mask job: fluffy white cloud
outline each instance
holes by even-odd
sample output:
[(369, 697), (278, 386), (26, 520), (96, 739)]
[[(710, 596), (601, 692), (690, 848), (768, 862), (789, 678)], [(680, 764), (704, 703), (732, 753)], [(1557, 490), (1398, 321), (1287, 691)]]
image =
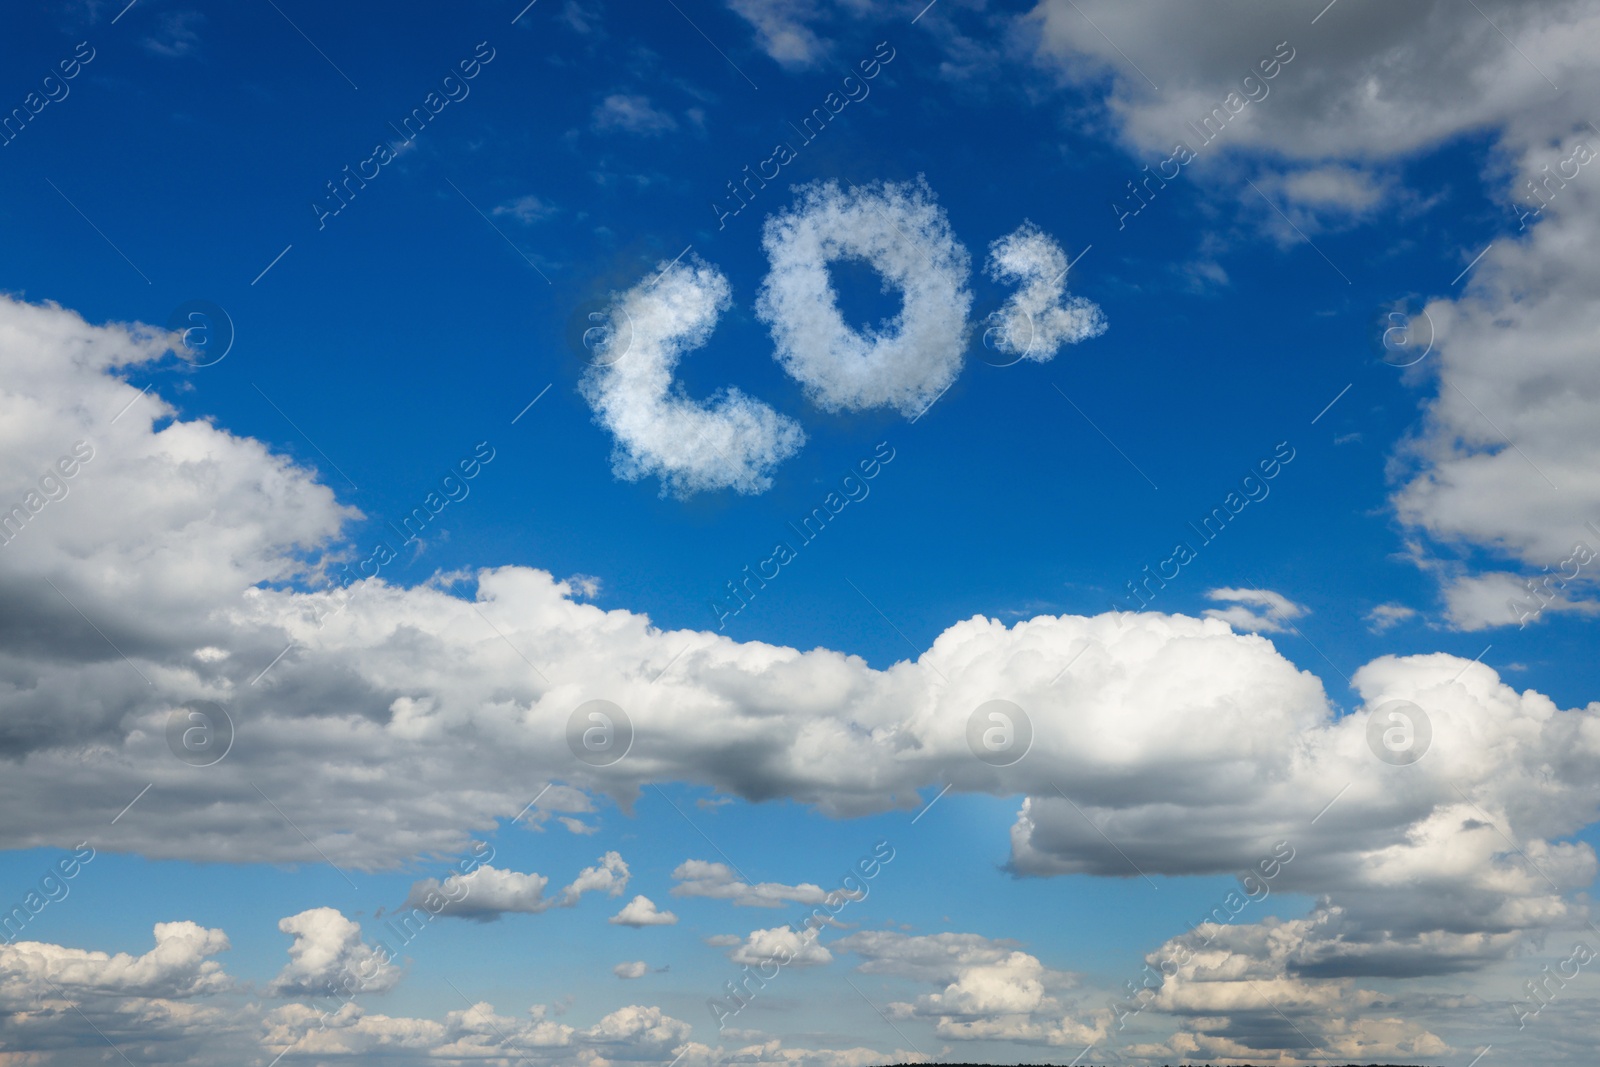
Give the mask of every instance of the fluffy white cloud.
[(630, 961), (617, 964), (612, 971), (619, 979), (637, 979), (643, 977), (649, 970), (648, 965), (643, 961)]
[(647, 896), (637, 895), (616, 914), (609, 919), (609, 923), (637, 928), (649, 926), (672, 925), (678, 923), (678, 917), (670, 911), (661, 911)]
[(615, 436), (614, 473), (625, 480), (659, 476), (663, 492), (685, 495), (727, 487), (749, 495), (771, 487), (770, 469), (799, 450), (806, 438), (798, 423), (730, 386), (705, 402), (690, 400), (674, 382), (673, 372), (682, 354), (706, 344), (720, 315), (731, 306), (731, 290), (723, 273), (691, 254), (685, 261), (659, 264), (661, 273), (618, 295), (608, 315), (611, 344), (602, 359), (587, 371), (579, 387), (596, 414), (596, 422)]
[(361, 926), (332, 907), (318, 907), (281, 919), (277, 928), (295, 938), (288, 950), (290, 961), (266, 989), (270, 994), (283, 997), (327, 997), (351, 991), (383, 992), (395, 987), (403, 973), (384, 948), (369, 945), (361, 941)]
[(811, 930), (798, 931), (788, 926), (754, 930), (729, 954), (729, 958), (736, 963), (758, 966), (776, 959), (784, 965), (800, 968), (828, 964), (833, 957), (830, 951), (818, 941), (815, 932)]
[(1293, 628), (1292, 620), (1307, 614), (1306, 608), (1273, 591), (1249, 588), (1217, 588), (1207, 592), (1207, 598), (1234, 605), (1225, 609), (1205, 609), (1204, 615), (1227, 623), (1236, 630), (1275, 633), (1284, 632)]
[(674, 896), (704, 897), (731, 901), (734, 905), (776, 908), (788, 903), (819, 904), (828, 896), (828, 891), (808, 882), (793, 886), (768, 882), (753, 884), (746, 882), (725, 864), (691, 859), (679, 865), (671, 874), (679, 882), (670, 890)]
[(1066, 283), (1069, 261), (1059, 244), (1026, 219), (1016, 231), (991, 243), (985, 270), (993, 280), (1019, 287), (996, 314), (990, 338), (1000, 352), (1040, 362), (1050, 361), (1062, 345), (1076, 343), (1103, 334), (1108, 326), (1098, 306), (1082, 297), (1066, 297)]
[(424, 908), (435, 914), (493, 921), (508, 913), (538, 913), (557, 907), (573, 907), (585, 892), (599, 891), (616, 898), (624, 891), (631, 875), (627, 865), (618, 852), (608, 851), (595, 866), (583, 869), (574, 881), (549, 898), (543, 895), (549, 879), (537, 873), (520, 873), (482, 864), (464, 874), (453, 873), (441, 881), (432, 877), (413, 884), (403, 908)]
[(37, 995), (52, 983), (57, 991), (80, 994), (86, 992), (141, 998), (187, 998), (225, 991), (233, 985), (219, 962), (208, 958), (232, 947), (222, 930), (204, 928), (191, 921), (157, 923), (154, 927), (155, 947), (140, 956), (68, 948), (48, 943), (21, 941), (0, 946), (0, 1005), (6, 1010), (30, 1010)]
[[(795, 205), (766, 219), (762, 241), (772, 265), (756, 303), (757, 314), (771, 326), (778, 361), (804, 386), (807, 397), (827, 411), (853, 411), (888, 405), (909, 418), (920, 413), (952, 383), (961, 370), (968, 335), (970, 256), (951, 231), (947, 217), (924, 180), (913, 183), (881, 182), (844, 190), (832, 181), (797, 188)], [(844, 323), (827, 264), (845, 257), (860, 257), (882, 274), (886, 288), (898, 289), (904, 297), (902, 311), (882, 327), (861, 332)]]

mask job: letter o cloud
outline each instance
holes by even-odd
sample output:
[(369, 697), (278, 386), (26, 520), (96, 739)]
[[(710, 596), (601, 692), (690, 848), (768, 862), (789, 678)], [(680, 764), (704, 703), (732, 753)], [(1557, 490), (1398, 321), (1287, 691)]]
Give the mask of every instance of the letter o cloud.
[[(766, 220), (762, 242), (772, 264), (757, 301), (757, 314), (771, 327), (778, 362), (803, 385), (808, 399), (828, 411), (853, 411), (888, 405), (909, 418), (919, 414), (949, 386), (961, 370), (968, 334), (970, 255), (957, 240), (925, 180), (914, 183), (875, 183), (845, 192), (833, 181), (800, 187), (794, 208)], [(844, 323), (828, 270), (828, 263), (848, 256), (864, 259), (903, 294), (903, 308), (884, 331), (859, 332)]]

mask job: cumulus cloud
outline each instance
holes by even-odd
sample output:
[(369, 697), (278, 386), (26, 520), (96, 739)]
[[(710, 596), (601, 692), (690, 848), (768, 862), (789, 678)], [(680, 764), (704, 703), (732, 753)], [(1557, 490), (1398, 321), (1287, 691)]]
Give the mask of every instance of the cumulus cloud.
[(636, 896), (615, 915), (609, 919), (609, 923), (639, 928), (649, 926), (672, 925), (678, 923), (678, 917), (672, 912), (659, 910), (655, 904), (642, 894)]
[(627, 980), (642, 978), (649, 970), (648, 965), (643, 961), (631, 961), (617, 964), (613, 969), (613, 973), (619, 978)]
[(1206, 594), (1209, 599), (1230, 603), (1234, 606), (1224, 609), (1205, 609), (1204, 615), (1227, 623), (1236, 630), (1279, 633), (1292, 629), (1292, 621), (1308, 613), (1306, 608), (1273, 591), (1257, 589), (1216, 588)]
[(991, 243), (985, 271), (996, 281), (1020, 287), (997, 312), (996, 331), (992, 336), (999, 351), (1039, 362), (1050, 361), (1062, 345), (1077, 343), (1104, 333), (1108, 325), (1098, 306), (1084, 298), (1066, 296), (1066, 280), (1069, 262), (1059, 244), (1027, 219), (1016, 231)]
[(828, 896), (828, 892), (817, 885), (806, 883), (793, 886), (768, 882), (753, 884), (746, 882), (725, 864), (696, 860), (687, 860), (675, 869), (671, 875), (679, 882), (670, 890), (674, 896), (699, 897), (726, 900), (738, 906), (779, 908), (787, 903), (819, 904)]
[(268, 994), (283, 997), (325, 997), (346, 991), (383, 992), (393, 988), (402, 976), (402, 970), (394, 964), (387, 950), (361, 941), (361, 926), (332, 907), (318, 907), (281, 919), (278, 925), (279, 930), (295, 938), (288, 950), (290, 961), (267, 987)]
[(140, 956), (68, 948), (48, 943), (24, 941), (0, 945), (0, 1005), (18, 1011), (32, 1007), (23, 998), (34, 995), (47, 979), (59, 990), (70, 993), (88, 992), (138, 998), (189, 998), (225, 991), (233, 985), (219, 962), (208, 958), (232, 947), (222, 930), (204, 928), (189, 920), (154, 924), (155, 947)]
[(776, 959), (788, 966), (800, 968), (823, 965), (832, 961), (833, 957), (830, 951), (818, 941), (814, 931), (798, 931), (788, 925), (772, 928), (754, 930), (727, 955), (735, 963), (757, 966)]
[(615, 348), (587, 371), (579, 387), (595, 412), (596, 422), (614, 435), (613, 473), (627, 481), (659, 476), (664, 494), (684, 495), (727, 488), (746, 494), (760, 493), (771, 486), (771, 468), (797, 452), (806, 439), (798, 423), (730, 386), (703, 402), (690, 399), (672, 377), (681, 355), (705, 344), (721, 314), (731, 306), (731, 290), (723, 273), (691, 254), (684, 262), (659, 264), (661, 273), (618, 296), (608, 315)]
[(862, 931), (831, 943), (835, 951), (856, 953), (863, 958), (859, 971), (909, 978), (939, 987), (912, 1003), (894, 1002), (889, 1009), (904, 1018), (931, 1018), (937, 1036), (954, 1040), (1000, 1040), (1047, 1046), (1087, 1045), (1104, 1039), (1112, 1012), (1102, 1006), (1083, 1011), (1084, 1019), (1074, 1018), (1059, 995), (1076, 984), (1072, 975), (1046, 968), (1037, 957), (1019, 950), (1016, 943), (964, 932), (915, 936), (889, 931)]
[(543, 894), (549, 879), (539, 874), (508, 871), (483, 863), (465, 874), (454, 873), (442, 880), (431, 878), (413, 884), (403, 908), (424, 908), (434, 914), (493, 921), (508, 913), (539, 913), (557, 907), (573, 907), (585, 892), (599, 891), (613, 897), (621, 895), (631, 875), (627, 865), (618, 852), (608, 851), (595, 866), (583, 869), (574, 881), (549, 898)]
[[(955, 237), (927, 182), (882, 182), (843, 190), (833, 181), (798, 187), (795, 205), (766, 219), (762, 241), (772, 265), (757, 300), (757, 313), (771, 328), (778, 362), (804, 386), (808, 398), (827, 411), (853, 411), (888, 405), (909, 418), (921, 412), (952, 383), (962, 367), (972, 295), (967, 286), (971, 257)], [(880, 327), (859, 331), (844, 323), (827, 265), (843, 258), (862, 258), (883, 276), (885, 291), (898, 288), (904, 300), (900, 313)]]
[(1330, 916), (1310, 921), (1283, 921), (1270, 917), (1257, 924), (1230, 926), (1205, 923), (1145, 956), (1150, 972), (1163, 975), (1147, 1003), (1151, 1009), (1182, 1018), (1187, 1026), (1161, 1045), (1140, 1050), (1145, 1055), (1240, 1059), (1263, 1058), (1291, 1048), (1298, 1057), (1317, 1055), (1332, 1062), (1436, 1061), (1452, 1050), (1440, 1037), (1404, 1017), (1396, 996), (1358, 987), (1350, 978), (1311, 978), (1295, 958), (1315, 951), (1311, 941), (1330, 947), (1313, 929)]

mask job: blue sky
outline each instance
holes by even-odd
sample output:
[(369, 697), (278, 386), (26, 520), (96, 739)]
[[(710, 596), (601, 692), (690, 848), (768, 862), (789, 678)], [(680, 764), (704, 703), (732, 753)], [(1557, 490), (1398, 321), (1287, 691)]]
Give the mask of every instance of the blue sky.
[[(1589, 239), (1595, 6), (1305, 4), (714, 2), (200, 7), (89, 2), (15, 14), (0, 49), (0, 173), (3, 510), (0, 718), (0, 898), (24, 908), (0, 945), (0, 1056), (24, 1062), (407, 1062), (413, 1059), (856, 1067), (895, 1062), (1469, 1063), (1481, 1051), (1579, 1061), (1600, 1007), (1584, 970), (1542, 1011), (1523, 981), (1588, 943), (1596, 813), (1595, 567), (1574, 546), (1600, 549)], [(331, 1028), (314, 993), (362, 967), (390, 919), (454, 869), (464, 898), (366, 980)], [(576, 759), (568, 717), (595, 698), (623, 708), (633, 747), (598, 768)], [(1028, 720), (1034, 748), (1000, 768), (969, 747), (967, 722), (998, 698)], [(234, 744), (208, 767), (168, 749), (169, 723), (196, 708), (225, 717)], [(895, 856), (814, 938), (787, 933), (881, 841)], [(1265, 898), (1191, 933), (1280, 841), (1295, 851)], [(725, 983), (785, 945), (799, 957), (719, 1028)], [(1374, 742), (1396, 700), (1431, 733), (1413, 764)], [(47, 907), (24, 899), (80, 841), (97, 852)], [(782, 541), (794, 554), (738, 611), (728, 593)], [(736, 214), (728, 192), (783, 145), (793, 153)], [(1127, 982), (1179, 953), (1185, 959), (1129, 1013)], [(595, 324), (629, 336), (613, 364), (582, 343)], [(1564, 571), (1526, 626), (1507, 602)], [(212, 309), (208, 342), (171, 333), (197, 301)], [(1036, 338), (1025, 357), (995, 349), (997, 321)], [(366, 581), (340, 579), (384, 542), (397, 553)], [(628, 925), (637, 896), (675, 921)], [(807, 543), (793, 526), (831, 506), (827, 528)], [(1194, 528), (1218, 507), (1233, 516), (1212, 541)], [(94, 446), (72, 475), (54, 465), (81, 440)], [(427, 526), (405, 545), (397, 527), (422, 508)], [(463, 876), (472, 841), (495, 851)]]

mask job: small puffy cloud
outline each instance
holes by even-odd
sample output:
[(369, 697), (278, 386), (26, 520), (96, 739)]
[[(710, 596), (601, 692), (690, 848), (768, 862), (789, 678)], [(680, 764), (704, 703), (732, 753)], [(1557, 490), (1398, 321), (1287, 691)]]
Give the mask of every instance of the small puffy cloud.
[(442, 881), (430, 878), (413, 884), (403, 907), (422, 908), (430, 913), (492, 922), (507, 913), (540, 913), (555, 907), (572, 907), (587, 892), (600, 891), (614, 897), (620, 895), (629, 880), (628, 865), (616, 851), (610, 851), (594, 866), (582, 870), (574, 881), (549, 898), (543, 894), (549, 880), (543, 874), (508, 871), (483, 864), (464, 874), (452, 874)]
[(613, 972), (618, 978), (628, 980), (642, 978), (649, 970), (648, 965), (643, 961), (630, 961), (619, 963), (613, 968)]
[(1385, 603), (1374, 606), (1365, 616), (1370, 631), (1374, 633), (1382, 633), (1417, 616), (1419, 612), (1408, 606), (1396, 603)]
[[(970, 256), (951, 231), (947, 216), (924, 180), (913, 183), (884, 182), (842, 190), (836, 182), (815, 183), (797, 188), (795, 206), (766, 219), (762, 242), (772, 264), (755, 305), (759, 316), (771, 327), (777, 359), (803, 385), (808, 399), (828, 411), (853, 411), (889, 405), (909, 418), (920, 414), (952, 383), (961, 369), (968, 335)], [(904, 301), (900, 313), (880, 327), (859, 331), (844, 322), (827, 265), (846, 256), (862, 258), (882, 275), (886, 287), (900, 290)]]
[(281, 919), (277, 928), (295, 939), (288, 950), (290, 961), (267, 987), (268, 994), (283, 997), (319, 997), (341, 991), (358, 989), (365, 992), (383, 992), (395, 987), (401, 976), (401, 969), (395, 966), (387, 950), (361, 941), (361, 926), (332, 907), (318, 907)]
[(602, 131), (619, 129), (631, 133), (647, 136), (657, 136), (676, 129), (678, 124), (672, 116), (653, 107), (646, 96), (616, 93), (607, 96), (592, 114), (595, 129)]
[(612, 897), (620, 896), (628, 884), (630, 873), (627, 865), (618, 852), (608, 851), (595, 866), (584, 868), (573, 882), (562, 890), (560, 901), (563, 906), (570, 906), (584, 892), (603, 892)]
[(1256, 192), (1245, 187), (1248, 197), (1256, 198), (1251, 208), (1259, 212), (1264, 225), (1280, 244), (1287, 245), (1304, 240), (1304, 233), (1340, 228), (1364, 219), (1386, 203), (1395, 199), (1393, 178), (1359, 166), (1340, 164), (1329, 164), (1302, 169), (1261, 174), (1255, 181), (1271, 204), (1263, 202)]
[(615, 915), (608, 920), (612, 924), (640, 928), (648, 926), (672, 925), (678, 923), (678, 917), (670, 911), (660, 911), (654, 903), (642, 894), (636, 896)]
[(752, 885), (741, 878), (725, 864), (696, 860), (687, 860), (675, 869), (671, 875), (679, 882), (670, 890), (674, 896), (711, 898), (729, 901), (737, 906), (777, 908), (787, 903), (818, 904), (825, 900), (829, 894), (819, 886), (807, 883), (792, 886), (779, 883), (766, 882)]
[(1306, 608), (1275, 592), (1257, 589), (1219, 588), (1210, 590), (1206, 595), (1210, 599), (1235, 605), (1225, 609), (1206, 609), (1204, 615), (1227, 623), (1237, 631), (1282, 632), (1292, 628), (1292, 620), (1307, 614)]
[(596, 576), (579, 573), (569, 576), (564, 581), (575, 597), (592, 600), (599, 596), (603, 586), (603, 580)]
[(613, 472), (626, 481), (655, 475), (661, 479), (663, 494), (687, 495), (724, 488), (755, 495), (771, 487), (771, 469), (798, 451), (806, 438), (798, 423), (729, 385), (707, 401), (691, 400), (673, 380), (673, 371), (683, 354), (706, 344), (720, 315), (731, 306), (731, 290), (724, 274), (692, 254), (684, 262), (660, 264), (661, 272), (619, 296), (610, 310), (609, 328), (616, 347), (606, 363), (591, 365), (579, 387), (595, 414), (595, 421), (614, 435)]
[(1080, 342), (1104, 333), (1108, 325), (1098, 305), (1081, 297), (1067, 297), (1066, 282), (1069, 260), (1059, 244), (1026, 219), (1016, 231), (991, 243), (985, 271), (996, 281), (1019, 286), (996, 315), (996, 330), (990, 337), (1001, 352), (1042, 363), (1051, 360), (1062, 345)]
[(787, 925), (773, 928), (753, 930), (728, 956), (735, 963), (757, 965), (774, 960), (785, 966), (804, 967), (824, 965), (832, 961), (833, 957), (829, 950), (818, 941), (814, 930), (798, 932)]
[(417, 882), (412, 886), (404, 903), (403, 908), (427, 908), (437, 913), (488, 921), (496, 919), (506, 913), (538, 913), (555, 906), (556, 900), (543, 896), (549, 879), (537, 873), (520, 873), (483, 864), (464, 874), (452, 874), (442, 881), (431, 878)]
[(491, 213), (495, 216), (507, 216), (525, 224), (532, 224), (542, 221), (556, 213), (556, 207), (536, 195), (528, 194), (496, 206)]

